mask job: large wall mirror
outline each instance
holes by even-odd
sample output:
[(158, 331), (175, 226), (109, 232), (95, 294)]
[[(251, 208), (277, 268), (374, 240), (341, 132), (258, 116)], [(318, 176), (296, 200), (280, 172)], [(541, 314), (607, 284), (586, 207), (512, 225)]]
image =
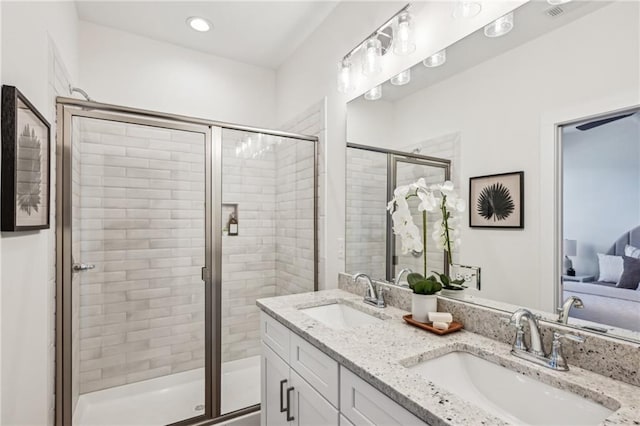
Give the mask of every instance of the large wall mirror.
[[(381, 84), (382, 97), (371, 101), (359, 96), (348, 104), (347, 143), (408, 152), (419, 149), (420, 154), (451, 160), (451, 180), (468, 201), (470, 178), (512, 172), (524, 172), (523, 212), (526, 219), (522, 228), (470, 228), (468, 216), (463, 221), (457, 262), (482, 268), (482, 290), (468, 289), (472, 302), (510, 309), (524, 306), (542, 313), (549, 321), (556, 321), (558, 308), (569, 295), (581, 298), (584, 308), (570, 310), (569, 324), (640, 341), (640, 288), (621, 288), (620, 276), (629, 274), (635, 268), (633, 247), (640, 247), (640, 112), (640, 4), (636, 2), (573, 1), (554, 7), (543, 1), (530, 1), (514, 11), (512, 31), (499, 37), (487, 37), (482, 29), (446, 48), (446, 60), (439, 67), (433, 57), (410, 68), (410, 81), (405, 85)], [(348, 168), (355, 159), (347, 155)], [(473, 202), (466, 208), (474, 210)]]

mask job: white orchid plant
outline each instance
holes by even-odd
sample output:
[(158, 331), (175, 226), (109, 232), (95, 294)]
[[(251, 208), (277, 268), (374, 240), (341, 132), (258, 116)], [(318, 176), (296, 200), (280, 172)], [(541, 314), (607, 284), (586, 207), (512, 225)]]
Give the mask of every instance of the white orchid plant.
[[(411, 252), (423, 254), (423, 260), (424, 274), (414, 273), (409, 274), (407, 278), (409, 284), (415, 293), (422, 294), (434, 294), (443, 288), (455, 290), (463, 289), (463, 280), (453, 280), (445, 274), (432, 275), (427, 278), (427, 213), (438, 211), (440, 219), (436, 224), (432, 233), (432, 237), (438, 249), (446, 251), (448, 263), (452, 265), (452, 250), (461, 244), (459, 228), (459, 221), (456, 214), (464, 211), (466, 206), (464, 200), (459, 198), (451, 181), (446, 181), (441, 184), (427, 186), (423, 177), (413, 183), (397, 187), (394, 191), (394, 198), (388, 203), (387, 210), (391, 212), (394, 233), (401, 238), (403, 255)], [(420, 230), (414, 222), (409, 206), (408, 200), (415, 197), (419, 198), (418, 210), (422, 213), (422, 240)]]

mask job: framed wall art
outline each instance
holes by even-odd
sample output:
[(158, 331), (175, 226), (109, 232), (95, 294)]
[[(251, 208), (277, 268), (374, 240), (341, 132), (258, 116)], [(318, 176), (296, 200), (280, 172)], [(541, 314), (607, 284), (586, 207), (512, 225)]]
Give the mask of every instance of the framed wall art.
[(470, 178), (469, 197), (469, 225), (473, 228), (524, 228), (524, 172), (515, 172), (475, 177)]
[(15, 86), (2, 85), (1, 98), (1, 126), (2, 148), (1, 176), (2, 182), (0, 194), (1, 208), (0, 220), (2, 231), (23, 231), (49, 228), (50, 198), (50, 125), (42, 115)]

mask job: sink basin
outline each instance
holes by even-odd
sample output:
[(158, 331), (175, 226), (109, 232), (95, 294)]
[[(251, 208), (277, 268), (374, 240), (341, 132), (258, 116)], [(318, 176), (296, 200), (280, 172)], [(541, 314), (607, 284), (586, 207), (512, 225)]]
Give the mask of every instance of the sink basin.
[(466, 352), (456, 351), (418, 364), (408, 368), (450, 392), (496, 416), (514, 424), (541, 425), (597, 425), (614, 412), (599, 404), (567, 391), (561, 390), (525, 376)]
[(302, 309), (300, 311), (313, 318), (325, 325), (331, 328), (338, 329), (344, 329), (364, 325), (380, 323), (382, 320), (346, 305), (338, 303), (337, 303)]

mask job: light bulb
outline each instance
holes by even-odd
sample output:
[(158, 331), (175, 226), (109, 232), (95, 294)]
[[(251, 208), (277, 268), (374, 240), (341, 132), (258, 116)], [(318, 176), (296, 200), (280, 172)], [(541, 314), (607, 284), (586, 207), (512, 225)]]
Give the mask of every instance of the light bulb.
[(364, 55), (362, 66), (362, 73), (367, 76), (376, 74), (381, 71), (381, 63), (382, 49), (380, 40), (376, 37), (374, 37), (366, 41)]
[(206, 19), (199, 17), (190, 17), (187, 19), (187, 23), (193, 30), (201, 32), (206, 32), (210, 30), (211, 28), (211, 24)]
[(408, 69), (404, 71), (403, 71), (391, 78), (390, 82), (394, 85), (399, 86), (404, 85), (409, 83), (411, 78), (411, 71), (412, 70)]
[(453, 16), (455, 19), (466, 18), (471, 18), (477, 16), (481, 11), (482, 7), (481, 3), (477, 1), (472, 1), (461, 0), (457, 1), (453, 11)]
[(446, 61), (446, 49), (444, 49), (430, 56), (423, 61), (423, 65), (427, 67), (437, 67), (443, 65)]
[(342, 93), (348, 93), (354, 88), (353, 81), (351, 74), (351, 62), (349, 58), (345, 58), (338, 62), (338, 91)]
[(377, 100), (381, 98), (382, 96), (382, 89), (381, 85), (378, 85), (369, 90), (370, 91), (365, 92), (364, 97), (367, 100)]
[(409, 12), (405, 11), (398, 16), (396, 30), (394, 36), (393, 45), (394, 53), (398, 55), (407, 55), (413, 53), (416, 49), (412, 18)]
[(508, 14), (501, 17), (484, 27), (484, 32), (485, 36), (493, 38), (502, 36), (506, 34), (512, 30), (514, 26), (514, 17), (513, 12), (508, 13)]

